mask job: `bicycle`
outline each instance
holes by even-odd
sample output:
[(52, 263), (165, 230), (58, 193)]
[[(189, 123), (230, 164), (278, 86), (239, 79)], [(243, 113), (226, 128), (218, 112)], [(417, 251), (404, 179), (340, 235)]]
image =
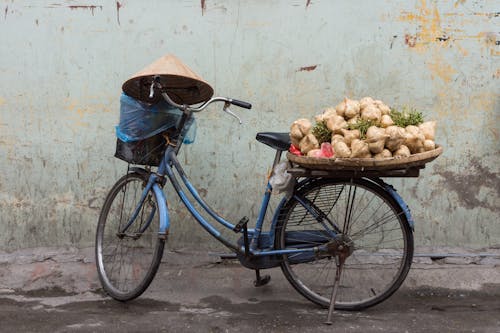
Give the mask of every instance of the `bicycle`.
[[(191, 214), (208, 233), (236, 254), (242, 265), (256, 272), (255, 286), (262, 286), (269, 282), (270, 276), (260, 276), (260, 270), (279, 266), (287, 279), (300, 294), (315, 304), (329, 309), (328, 320), (330, 324), (332, 310), (361, 310), (380, 303), (392, 295), (402, 284), (410, 268), (413, 255), (413, 221), (408, 207), (392, 186), (381, 180), (380, 176), (406, 176), (398, 173), (329, 172), (290, 168), (293, 179), (292, 190), (287, 193), (279, 204), (268, 229), (264, 231), (264, 219), (272, 192), (271, 184), (266, 184), (261, 209), (254, 228), (248, 228), (248, 217), (234, 224), (219, 215), (205, 202), (189, 180), (177, 156), (194, 114), (201, 111), (214, 102), (224, 102), (223, 111), (239, 119), (228, 107), (232, 105), (250, 109), (252, 104), (230, 98), (214, 97), (197, 107), (178, 104), (171, 99), (157, 77), (151, 82), (151, 96), (158, 92), (171, 105), (183, 111), (179, 124), (165, 136), (166, 142), (157, 171), (135, 166), (129, 168), (127, 174), (118, 180), (107, 195), (99, 217), (96, 238), (96, 259), (98, 275), (105, 292), (115, 300), (126, 301), (136, 298), (146, 290), (157, 272), (168, 236), (170, 224), (167, 201), (163, 188), (167, 181), (171, 182), (176, 193)], [(256, 139), (276, 150), (273, 165), (273, 170), (291, 145), (288, 133), (257, 133)], [(194, 201), (219, 225), (241, 235), (236, 243), (222, 236), (214, 223), (207, 220), (195, 206)]]

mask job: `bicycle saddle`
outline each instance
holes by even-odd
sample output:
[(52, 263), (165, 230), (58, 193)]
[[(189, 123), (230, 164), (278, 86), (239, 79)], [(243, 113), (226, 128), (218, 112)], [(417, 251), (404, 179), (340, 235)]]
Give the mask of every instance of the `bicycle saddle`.
[(269, 146), (277, 150), (283, 151), (287, 151), (290, 147), (291, 143), (288, 131), (287, 133), (268, 132), (261, 132), (256, 134), (256, 140)]

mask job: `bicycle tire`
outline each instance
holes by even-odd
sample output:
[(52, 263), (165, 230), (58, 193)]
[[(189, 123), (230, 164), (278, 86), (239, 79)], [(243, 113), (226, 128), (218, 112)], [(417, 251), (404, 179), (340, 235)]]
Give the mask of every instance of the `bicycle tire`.
[[(406, 216), (398, 203), (379, 185), (366, 179), (316, 179), (299, 186), (295, 193), (311, 201), (333, 221), (342, 221), (351, 223), (347, 236), (354, 242), (354, 251), (345, 261), (335, 303), (335, 309), (357, 311), (378, 304), (392, 295), (401, 285), (405, 279), (410, 268), (413, 256), (413, 234)], [(337, 267), (333, 257), (311, 255), (308, 257), (296, 258), (291, 254), (282, 256), (281, 268), (286, 278), (297, 291), (309, 300), (323, 307), (328, 307)], [(325, 224), (321, 225), (293, 196), (280, 211), (276, 227), (275, 248), (280, 249), (297, 247), (287, 236), (302, 239), (309, 243), (316, 242), (325, 244), (327, 240), (314, 239), (319, 232), (310, 230), (324, 230)], [(350, 205), (348, 196), (353, 197)], [(358, 193), (357, 198), (351, 193)], [(342, 225), (339, 229), (344, 230)]]
[[(99, 217), (96, 235), (96, 262), (98, 275), (104, 291), (115, 300), (122, 301), (131, 300), (141, 295), (148, 287), (152, 281), (158, 269), (164, 250), (165, 240), (158, 236), (159, 224), (159, 215), (157, 207), (157, 198), (153, 191), (149, 192), (134, 223), (127, 229), (126, 234), (118, 231), (129, 219), (140, 200), (141, 195), (148, 180), (148, 175), (135, 172), (131, 172), (118, 180), (107, 195)], [(140, 229), (146, 224), (148, 224), (144, 231)]]

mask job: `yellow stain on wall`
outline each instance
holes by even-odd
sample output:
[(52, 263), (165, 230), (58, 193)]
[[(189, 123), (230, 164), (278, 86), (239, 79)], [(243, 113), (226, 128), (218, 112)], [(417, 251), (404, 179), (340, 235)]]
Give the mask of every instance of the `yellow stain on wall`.
[(427, 66), (431, 72), (431, 76), (433, 79), (436, 77), (440, 78), (444, 83), (450, 83), (453, 77), (457, 72), (449, 63), (446, 63), (441, 54), (435, 54), (429, 62), (427, 62)]
[(415, 37), (415, 42), (408, 46), (420, 52), (425, 52), (427, 48), (430, 44), (435, 42), (438, 37), (442, 37), (444, 35), (443, 30), (441, 27), (441, 18), (436, 3), (431, 9), (427, 4), (426, 0), (420, 0), (419, 4), (416, 8), (418, 13), (407, 12), (403, 12), (399, 19), (404, 22), (414, 23), (419, 29)]

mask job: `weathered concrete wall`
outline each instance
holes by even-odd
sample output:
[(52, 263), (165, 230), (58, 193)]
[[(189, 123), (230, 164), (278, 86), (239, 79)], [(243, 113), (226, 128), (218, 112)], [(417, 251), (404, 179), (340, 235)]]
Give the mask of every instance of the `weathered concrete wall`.
[[(347, 96), (358, 98), (368, 95), (382, 99), (391, 105), (409, 104), (425, 112), (426, 118), (439, 121), (437, 141), (445, 147), (444, 154), (423, 171), (421, 178), (392, 181), (411, 207), (416, 221), (416, 244), (428, 246), (491, 247), (500, 246), (500, 164), (499, 154), (500, 118), (499, 91), (500, 81), (499, 10), (497, 1), (446, 0), (442, 1), (239, 1), (11, 1), (1, 0), (0, 10), (0, 249), (7, 251), (38, 246), (92, 246), (99, 208), (109, 187), (126, 169), (124, 163), (114, 159), (114, 126), (118, 119), (119, 96), (122, 82), (130, 75), (165, 53), (174, 53), (213, 85), (217, 94), (251, 101), (255, 107), (250, 111), (235, 109), (245, 122), (243, 127), (214, 108), (198, 116), (198, 141), (184, 151), (183, 156), (193, 180), (213, 206), (230, 219), (236, 220), (245, 215), (255, 217), (260, 204), (258, 200), (272, 156), (272, 151), (254, 141), (256, 131), (286, 131), (292, 121), (299, 117), (310, 117)], [(179, 206), (173, 205), (175, 218), (172, 237), (177, 244), (188, 246), (207, 239), (201, 228), (193, 231), (194, 223)]]

